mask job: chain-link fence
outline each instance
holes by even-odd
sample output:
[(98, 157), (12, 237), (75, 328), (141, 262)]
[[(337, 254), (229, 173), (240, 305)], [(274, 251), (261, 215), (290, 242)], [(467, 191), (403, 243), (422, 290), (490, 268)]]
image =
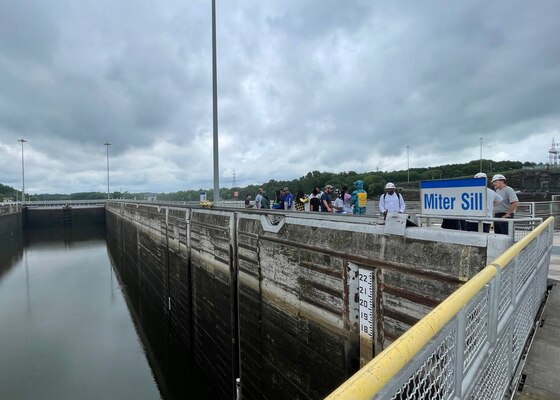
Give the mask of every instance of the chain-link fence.
[(326, 399), (435, 399), (439, 400), (456, 399), (501, 399), (515, 389), (518, 378), (521, 372), (525, 346), (535, 326), (535, 320), (541, 303), (546, 293), (550, 253), (552, 242), (554, 218), (550, 218), (526, 235), (492, 263), (470, 280), (334, 392)]

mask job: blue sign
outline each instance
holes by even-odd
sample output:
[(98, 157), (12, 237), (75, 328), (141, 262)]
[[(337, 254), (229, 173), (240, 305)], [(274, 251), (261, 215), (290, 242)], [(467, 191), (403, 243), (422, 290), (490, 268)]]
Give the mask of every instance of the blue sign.
[(452, 179), (429, 181), (422, 181), (420, 185), (421, 205), (422, 214), (427, 215), (460, 216), (477, 216), (481, 217), (486, 216), (486, 209), (487, 185), (486, 178), (470, 178), (468, 179)]

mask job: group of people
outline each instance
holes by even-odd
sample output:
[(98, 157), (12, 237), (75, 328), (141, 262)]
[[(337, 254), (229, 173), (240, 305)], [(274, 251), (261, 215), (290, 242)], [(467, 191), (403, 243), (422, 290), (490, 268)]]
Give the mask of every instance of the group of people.
[[(346, 186), (336, 190), (332, 185), (328, 184), (322, 189), (317, 185), (311, 193), (307, 195), (300, 191), (294, 196), (287, 187), (277, 191), (275, 197), (275, 201), (271, 203), (271, 201), (265, 192), (263, 188), (260, 188), (255, 198), (254, 207), (258, 209), (266, 209), (270, 208), (275, 209), (305, 211), (308, 203), (308, 211), (316, 212), (365, 214), (366, 210), (367, 197), (367, 193), (363, 188), (363, 181), (359, 180), (354, 183), (355, 189), (351, 194)], [(245, 207), (253, 207), (250, 201), (250, 194), (245, 199)]]
[[(507, 181), (505, 176), (501, 174), (497, 174), (492, 177), (491, 182), (495, 190), (486, 187), (487, 193), (486, 217), (502, 218), (509, 219), (513, 218), (514, 214), (519, 202), (518, 198), (515, 192), (511, 187), (507, 185)], [(441, 228), (471, 231), (478, 231), (478, 221), (466, 220), (466, 221), (450, 219), (444, 219)], [(508, 234), (508, 222), (494, 221), (494, 233), (501, 234)], [(490, 231), (491, 221), (483, 221), (483, 231), (487, 233)], [(487, 174), (480, 172), (473, 177), (487, 179)]]
[[(308, 203), (308, 210), (312, 212), (321, 212), (351, 214), (357, 214), (362, 215), (366, 213), (367, 193), (363, 187), (363, 181), (359, 180), (353, 183), (355, 189), (351, 194), (345, 185), (340, 189), (335, 189), (332, 185), (328, 184), (322, 189), (317, 185), (308, 196), (301, 191), (294, 196), (287, 186), (276, 192), (275, 201), (271, 203), (263, 188), (260, 188), (255, 198), (254, 207), (258, 209), (266, 209), (270, 208), (275, 209), (305, 211)], [(394, 184), (390, 182), (385, 186), (385, 192), (381, 197), (379, 203), (379, 209), (381, 214), (385, 217), (388, 212), (394, 212), (403, 213), (406, 206), (403, 198), (401, 194), (396, 192), (396, 188)], [(247, 195), (244, 205), (248, 208), (253, 206), (250, 201), (251, 197)]]
[[(354, 183), (355, 189), (351, 194), (345, 186), (340, 189), (334, 189), (332, 185), (327, 184), (322, 191), (319, 185), (315, 187), (311, 194), (307, 195), (300, 191), (294, 196), (287, 187), (277, 191), (274, 203), (269, 198), (261, 187), (255, 198), (254, 207), (260, 209), (276, 209), (305, 211), (308, 203), (308, 210), (314, 212), (321, 212), (355, 214), (366, 214), (367, 193), (363, 188), (363, 181), (359, 180)], [(507, 185), (507, 181), (504, 175), (498, 173), (492, 177), (491, 182), (495, 190), (486, 187), (487, 193), (486, 217), (502, 218), (509, 219), (513, 218), (519, 201), (515, 191)], [(394, 184), (390, 182), (385, 185), (385, 193), (379, 198), (379, 212), (385, 220), (388, 213), (404, 213), (406, 205), (402, 195), (397, 192)], [(478, 231), (479, 222), (471, 220), (443, 219), (442, 228), (472, 231)], [(494, 232), (498, 234), (508, 234), (508, 222), (494, 221)], [(492, 222), (491, 221), (483, 221), (483, 231), (489, 233)], [(252, 207), (250, 194), (245, 199), (245, 207)], [(488, 179), (486, 173), (480, 172), (473, 177)]]

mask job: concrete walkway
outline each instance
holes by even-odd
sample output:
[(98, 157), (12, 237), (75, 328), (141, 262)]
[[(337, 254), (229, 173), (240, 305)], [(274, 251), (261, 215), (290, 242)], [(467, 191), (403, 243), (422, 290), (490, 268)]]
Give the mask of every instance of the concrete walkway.
[(523, 373), (526, 375), (525, 383), (521, 391), (516, 393), (515, 400), (560, 400), (560, 381), (559, 377), (560, 365), (560, 232), (554, 232), (553, 246), (550, 263), (549, 279), (554, 285), (551, 291), (543, 316), (543, 325), (538, 329), (531, 347)]

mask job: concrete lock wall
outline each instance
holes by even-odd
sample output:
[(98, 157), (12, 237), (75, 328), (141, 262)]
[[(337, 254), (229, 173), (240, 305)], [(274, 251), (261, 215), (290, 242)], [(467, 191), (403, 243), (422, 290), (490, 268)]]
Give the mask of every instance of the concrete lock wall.
[[(134, 274), (140, 290), (150, 293), (155, 312), (161, 312), (163, 324), (169, 324), (170, 337), (180, 341), (192, 352), (224, 398), (233, 398), (235, 378), (241, 377), (243, 397), (247, 399), (285, 398), (322, 398), (383, 349), (446, 297), (511, 245), (511, 238), (504, 236), (413, 227), (377, 226), (370, 219), (347, 216), (224, 209), (176, 208), (118, 203), (107, 203), (107, 232), (112, 256), (127, 264), (126, 274)], [(360, 274), (371, 272), (372, 326), (371, 340), (360, 339)]]
[(9, 204), (10, 203), (0, 205), (0, 237), (7, 235), (10, 236), (14, 234), (14, 232), (21, 232), (22, 222), (22, 217), (20, 205), (15, 203)]
[(34, 228), (37, 227), (59, 227), (76, 225), (77, 226), (96, 225), (105, 223), (105, 207), (71, 207), (33, 208), (23, 207), (23, 221), (24, 227)]

